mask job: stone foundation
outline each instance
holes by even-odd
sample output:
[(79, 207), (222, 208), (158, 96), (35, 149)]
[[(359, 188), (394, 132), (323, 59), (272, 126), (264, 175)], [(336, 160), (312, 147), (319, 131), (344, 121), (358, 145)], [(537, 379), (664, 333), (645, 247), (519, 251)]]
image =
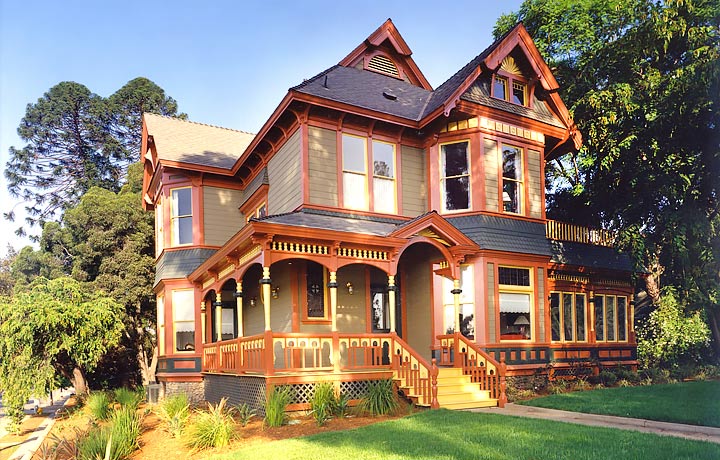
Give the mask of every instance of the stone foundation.
[(205, 401), (205, 381), (200, 381), (198, 382), (160, 382), (161, 387), (159, 396), (161, 400), (165, 398), (180, 394), (186, 394), (191, 407), (203, 404)]

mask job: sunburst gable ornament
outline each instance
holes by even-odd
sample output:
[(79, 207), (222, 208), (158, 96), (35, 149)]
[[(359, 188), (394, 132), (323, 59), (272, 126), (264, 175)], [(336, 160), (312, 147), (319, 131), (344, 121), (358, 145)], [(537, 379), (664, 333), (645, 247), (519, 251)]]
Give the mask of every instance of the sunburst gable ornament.
[(503, 59), (501, 64), (500, 69), (505, 72), (516, 75), (521, 75), (521, 72), (515, 61), (513, 57), (508, 56)]

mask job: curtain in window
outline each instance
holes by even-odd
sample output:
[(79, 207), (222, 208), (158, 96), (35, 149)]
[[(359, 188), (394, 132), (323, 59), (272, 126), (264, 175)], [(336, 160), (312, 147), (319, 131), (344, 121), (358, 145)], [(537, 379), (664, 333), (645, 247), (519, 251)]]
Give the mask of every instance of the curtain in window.
[(396, 213), (395, 200), (395, 180), (376, 177), (373, 179), (374, 211), (381, 213)]
[(343, 200), (345, 208), (360, 210), (368, 210), (368, 199), (365, 187), (366, 179), (365, 175), (344, 172), (343, 175)]

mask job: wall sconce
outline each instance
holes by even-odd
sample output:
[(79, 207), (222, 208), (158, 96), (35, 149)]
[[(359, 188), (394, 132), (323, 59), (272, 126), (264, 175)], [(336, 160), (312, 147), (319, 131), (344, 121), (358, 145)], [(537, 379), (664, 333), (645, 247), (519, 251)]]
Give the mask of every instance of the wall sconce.
[(252, 297), (249, 302), (249, 306), (251, 307), (255, 307), (256, 303), (256, 298), (254, 297)]
[(349, 295), (353, 295), (354, 290), (353, 289), (353, 285), (351, 282), (347, 282), (346, 285), (347, 291)]
[(278, 299), (280, 290), (279, 286), (276, 286), (271, 289), (272, 298), (274, 299)]

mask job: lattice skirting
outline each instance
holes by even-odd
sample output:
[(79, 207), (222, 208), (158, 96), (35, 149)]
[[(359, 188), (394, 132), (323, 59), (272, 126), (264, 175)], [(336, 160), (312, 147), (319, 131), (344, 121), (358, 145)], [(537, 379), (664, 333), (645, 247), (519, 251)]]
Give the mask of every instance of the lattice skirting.
[(216, 404), (223, 398), (227, 398), (230, 405), (235, 406), (245, 403), (261, 417), (265, 416), (263, 404), (266, 398), (266, 384), (265, 377), (226, 375), (208, 374), (204, 376), (205, 384), (205, 399), (211, 403)]

